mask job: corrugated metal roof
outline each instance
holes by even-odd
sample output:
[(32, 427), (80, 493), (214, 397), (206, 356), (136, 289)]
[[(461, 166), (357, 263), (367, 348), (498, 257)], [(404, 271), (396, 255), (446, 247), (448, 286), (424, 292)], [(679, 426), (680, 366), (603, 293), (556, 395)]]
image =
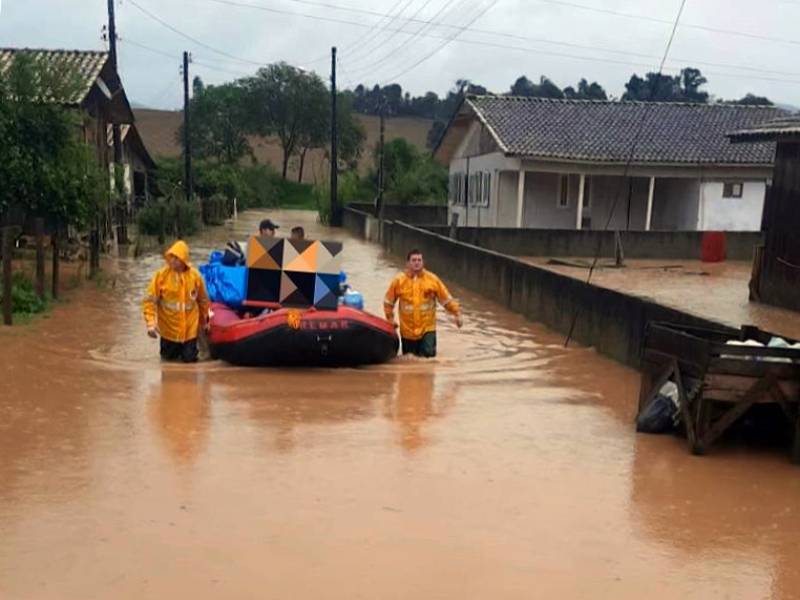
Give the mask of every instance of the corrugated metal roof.
[(75, 86), (71, 86), (66, 95), (62, 91), (58, 92), (58, 97), (52, 97), (48, 100), (64, 104), (75, 105), (80, 105), (89, 93), (108, 60), (108, 53), (103, 51), (54, 50), (36, 49), (0, 48), (0, 73), (8, 71), (16, 56), (22, 53), (27, 53), (37, 62), (44, 63), (51, 67), (71, 71), (75, 74), (76, 79)]
[(774, 162), (774, 144), (769, 142), (747, 145), (732, 144), (727, 136), (729, 132), (758, 125), (788, 114), (778, 108), (719, 104), (657, 103), (565, 100), (501, 96), (472, 96), (466, 101), (492, 133), (507, 154), (533, 158), (571, 160), (610, 163), (624, 163), (632, 158), (633, 163), (688, 164), (731, 164), (768, 165)]

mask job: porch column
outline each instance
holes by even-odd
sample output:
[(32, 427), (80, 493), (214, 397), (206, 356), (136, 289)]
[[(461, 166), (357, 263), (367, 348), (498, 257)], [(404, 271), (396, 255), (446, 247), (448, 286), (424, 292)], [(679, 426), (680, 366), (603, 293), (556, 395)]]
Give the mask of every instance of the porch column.
[(577, 208), (576, 229), (581, 231), (582, 227), (583, 208), (585, 191), (585, 174), (580, 174), (579, 187), (578, 193)]
[(649, 187), (647, 205), (646, 218), (645, 231), (651, 231), (652, 214), (654, 197), (655, 181), (655, 177), (651, 176), (649, 183)]
[(524, 207), (525, 187), (525, 171), (521, 169), (518, 173), (517, 207), (517, 228), (523, 228)]

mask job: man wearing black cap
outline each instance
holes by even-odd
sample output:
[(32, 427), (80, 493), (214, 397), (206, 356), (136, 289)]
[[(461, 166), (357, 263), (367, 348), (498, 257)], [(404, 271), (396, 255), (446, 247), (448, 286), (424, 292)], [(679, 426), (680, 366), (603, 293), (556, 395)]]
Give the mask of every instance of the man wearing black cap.
[(279, 226), (269, 219), (265, 219), (260, 222), (259, 228), (259, 235), (263, 237), (274, 237)]

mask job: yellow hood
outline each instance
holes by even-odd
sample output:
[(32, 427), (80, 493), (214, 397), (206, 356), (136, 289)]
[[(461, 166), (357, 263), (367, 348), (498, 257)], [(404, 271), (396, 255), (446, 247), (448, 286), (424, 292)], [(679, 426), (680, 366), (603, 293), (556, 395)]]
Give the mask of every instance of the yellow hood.
[(179, 240), (172, 245), (165, 253), (165, 258), (171, 255), (176, 257), (184, 263), (185, 265), (190, 266), (189, 255), (189, 247), (187, 243), (181, 240)]

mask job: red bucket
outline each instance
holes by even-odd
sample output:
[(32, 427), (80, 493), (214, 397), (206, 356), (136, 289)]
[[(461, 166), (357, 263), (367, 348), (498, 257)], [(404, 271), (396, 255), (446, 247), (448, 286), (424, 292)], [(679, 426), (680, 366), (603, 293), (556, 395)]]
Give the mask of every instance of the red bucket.
[(712, 263), (725, 261), (726, 257), (726, 236), (725, 232), (715, 232), (709, 231), (703, 233), (702, 241), (701, 256), (701, 261)]

